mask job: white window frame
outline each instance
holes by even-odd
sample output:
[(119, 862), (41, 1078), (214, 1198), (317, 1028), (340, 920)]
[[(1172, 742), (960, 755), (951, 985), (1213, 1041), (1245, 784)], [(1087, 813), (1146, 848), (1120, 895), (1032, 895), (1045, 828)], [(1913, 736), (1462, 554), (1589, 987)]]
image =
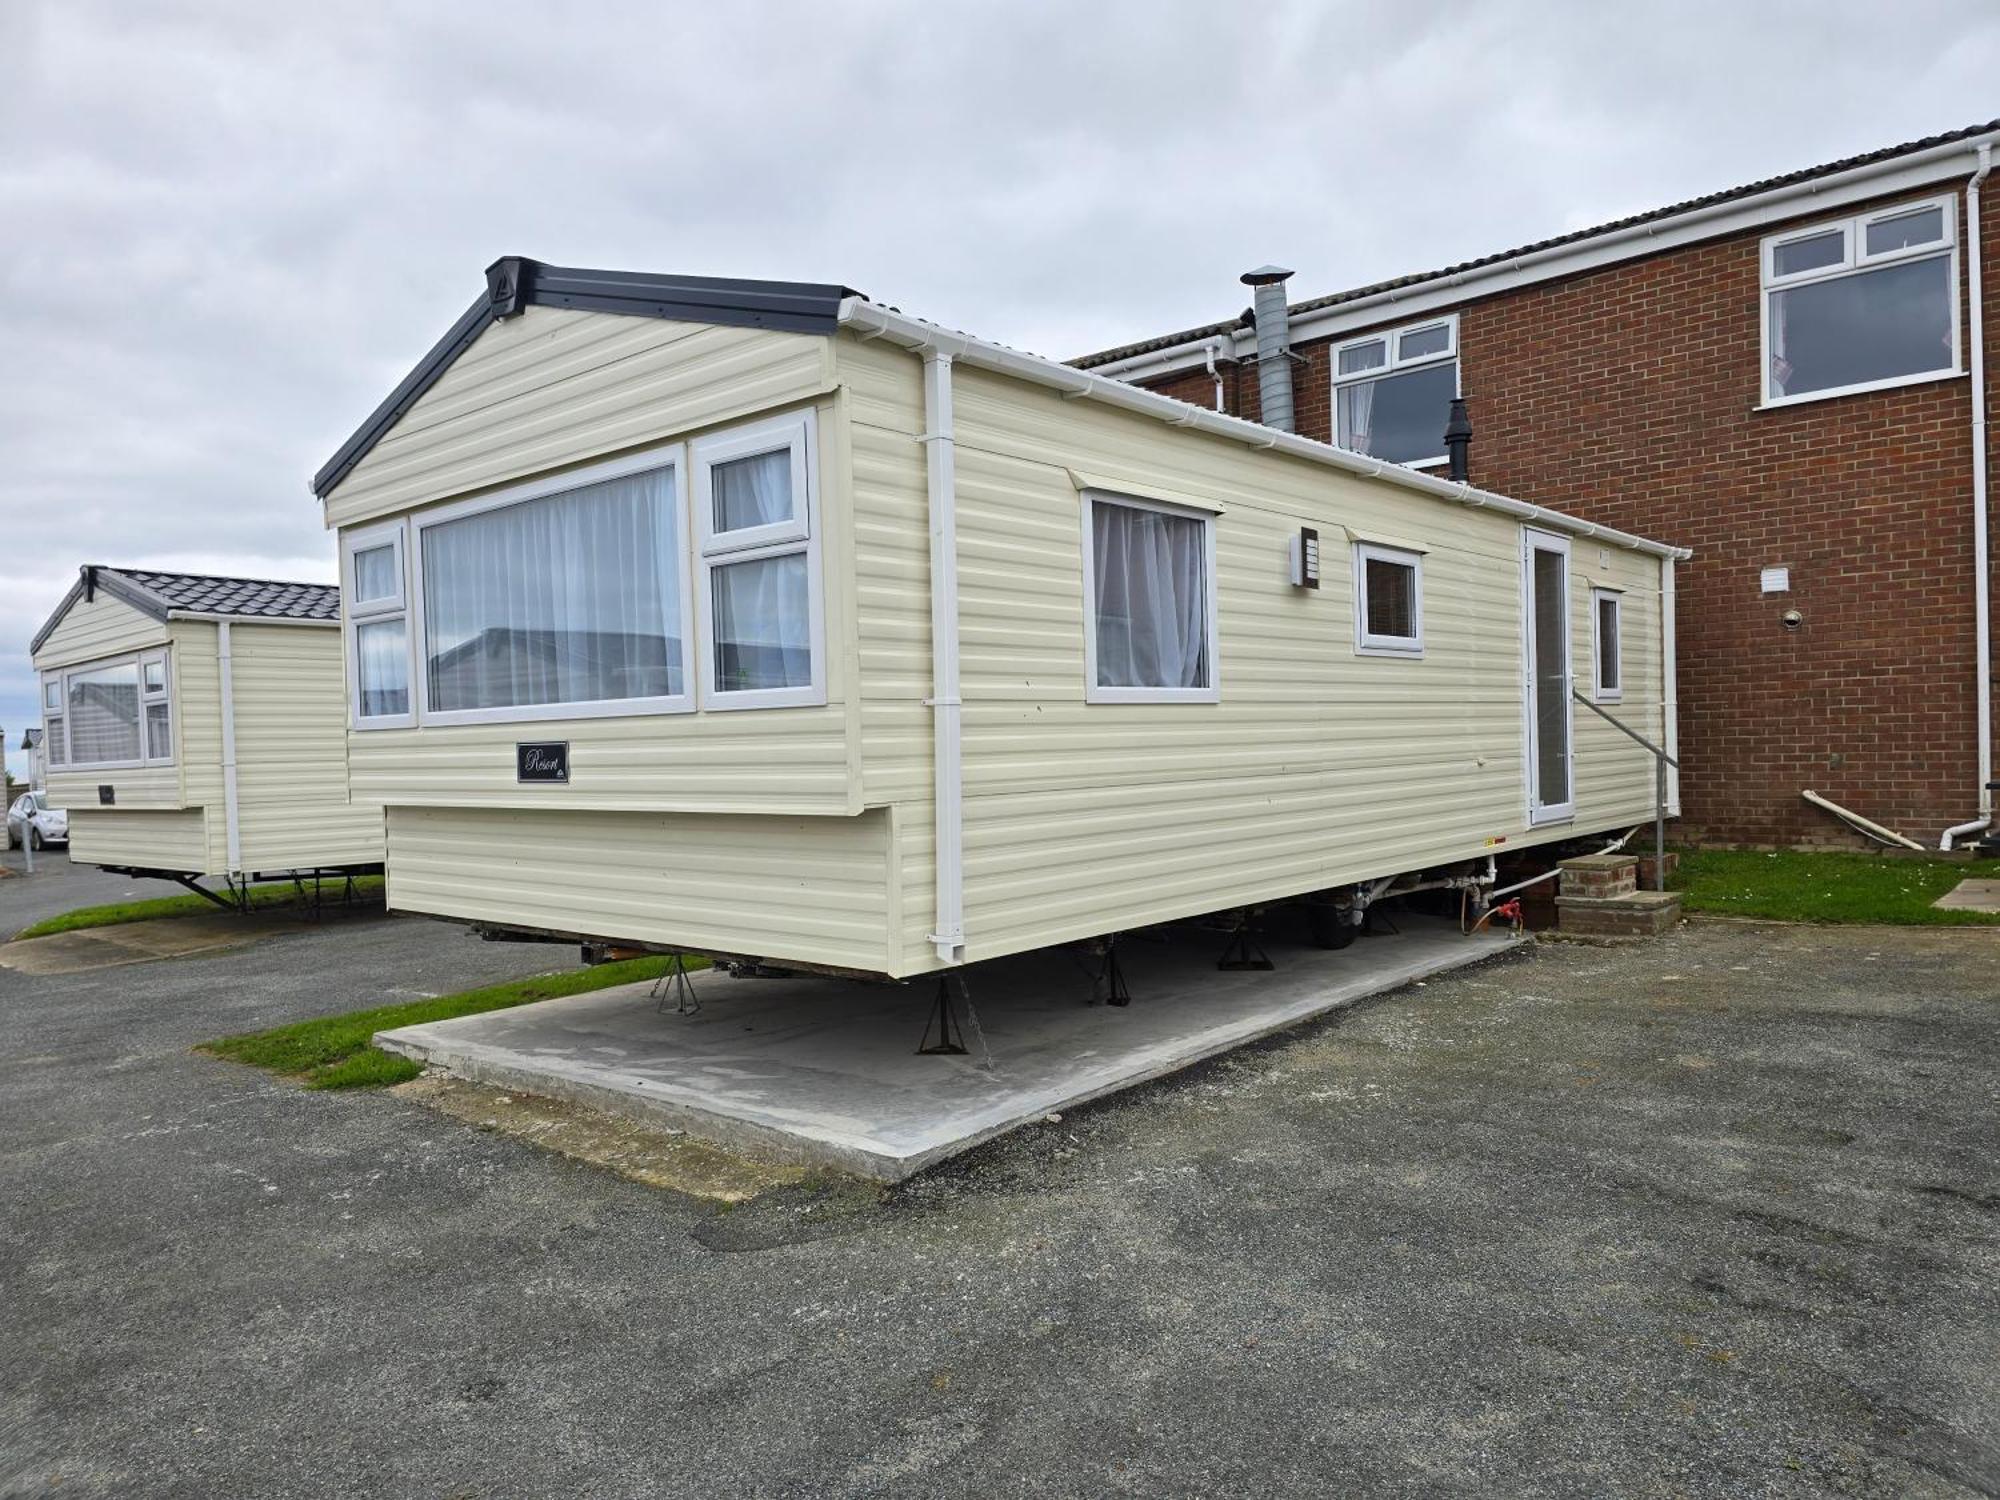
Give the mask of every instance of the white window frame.
[[(1413, 550), (1367, 542), (1356, 542), (1353, 548), (1353, 589), (1355, 612), (1355, 651), (1360, 655), (1417, 659), (1423, 657), (1423, 554)], [(1371, 559), (1413, 569), (1412, 613), (1414, 632), (1411, 636), (1380, 635), (1367, 629), (1367, 564)]]
[[(407, 633), (411, 657), (411, 705), (415, 722), (426, 726), (561, 721), (683, 713), (695, 707), (692, 617), (687, 564), (688, 466), (685, 444), (673, 443), (509, 487), (487, 495), (421, 512), (409, 518), (411, 537), (407, 575), (410, 626)], [(678, 583), (682, 692), (648, 697), (451, 710), (430, 709), (425, 624), (424, 533), (431, 528), (470, 516), (546, 498), (604, 481), (648, 472), (673, 466), (672, 514), (665, 531), (676, 540), (674, 560)], [(387, 726), (387, 719), (369, 720), (370, 726)]]
[[(349, 725), (358, 732), (413, 726), (420, 688), (416, 672), (416, 630), (409, 605), (411, 594), (406, 521), (400, 520), (356, 529), (341, 535), (341, 581), (343, 612), (343, 634), (349, 703)], [(405, 627), (409, 707), (404, 713), (366, 716), (362, 713), (358, 642), (359, 629), (363, 624), (401, 619)], [(354, 555), (385, 545), (394, 546), (394, 573), (398, 586), (393, 598), (356, 603)]]
[[(815, 414), (811, 408), (738, 426), (693, 441), (690, 458), (696, 536), (694, 590), (698, 624), (696, 654), (700, 661), (699, 700), (703, 710), (724, 711), (780, 707), (821, 706), (827, 702), (827, 661)], [(806, 558), (812, 680), (805, 684), (779, 688), (723, 689), (718, 686), (715, 668), (713, 574), (728, 565), (799, 554)], [(722, 532), (715, 530), (712, 472), (717, 464), (778, 451), (789, 451), (794, 515), (783, 522)]]
[[(77, 773), (169, 767), (176, 764), (172, 666), (169, 647), (158, 647), (66, 664), (42, 674), (44, 711), (43, 718), (45, 760), (50, 772)], [(134, 668), (138, 686), (138, 758), (113, 761), (77, 762), (71, 756), (69, 678), (80, 673), (129, 665)], [(165, 756), (150, 756), (146, 719), (147, 703), (167, 703), (169, 720), (169, 750)], [(61, 747), (63, 758), (59, 765), (54, 758), (55, 739), (48, 732), (47, 696), (50, 684), (55, 684), (63, 707), (55, 711), (62, 724)], [(149, 695), (145, 687), (145, 669), (148, 662), (161, 662), (165, 669), (165, 687)]]
[[(1964, 374), (1963, 336), (1960, 326), (1960, 262), (1956, 194), (1909, 201), (1766, 236), (1760, 244), (1760, 387), (1762, 408), (1785, 406), (1957, 377)], [(1841, 279), (1897, 263), (1943, 256), (1948, 261), (1951, 343), (1948, 365), (1937, 369), (1791, 395), (1773, 394), (1771, 378), (1771, 293), (1818, 282)], [(1932, 208), (1940, 209), (1943, 239), (1870, 255), (1866, 251), (1866, 231), (1871, 224)], [(1837, 230), (1842, 236), (1842, 255), (1836, 263), (1782, 276), (1775, 270), (1778, 249)]]
[[(1623, 698), (1623, 644), (1625, 637), (1623, 618), (1623, 592), (1613, 588), (1599, 586), (1591, 588), (1592, 697), (1594, 701), (1604, 703), (1620, 702)], [(1607, 659), (1602, 638), (1602, 608), (1607, 603), (1611, 605), (1615, 621), (1615, 653)], [(1615, 685), (1606, 687), (1604, 669), (1608, 659), (1615, 667)]]
[[(1331, 347), (1328, 366), (1332, 385), (1332, 409), (1330, 415), (1334, 444), (1340, 446), (1340, 391), (1344, 387), (1448, 362), (1453, 366), (1453, 398), (1462, 395), (1462, 374), (1459, 364), (1459, 315), (1455, 312), (1348, 339)], [(1402, 359), (1400, 353), (1403, 336), (1440, 326), (1447, 329), (1447, 346), (1443, 351)], [(1385, 343), (1385, 364), (1343, 376), (1339, 371), (1342, 352), (1376, 342)], [(1400, 466), (1421, 469), (1444, 465), (1450, 460), (1443, 450), (1443, 420), (1439, 428), (1440, 452), (1436, 455), (1402, 462)]]
[[(1085, 697), (1086, 703), (1219, 703), (1221, 670), (1219, 651), (1219, 586), (1216, 557), (1216, 511), (1104, 490), (1084, 490), (1080, 509), (1083, 598)], [(1101, 503), (1190, 519), (1202, 523), (1205, 590), (1205, 656), (1209, 669), (1209, 685), (1195, 688), (1115, 686), (1099, 686), (1097, 675), (1097, 608), (1094, 555), (1094, 508)]]
[[(1521, 545), (1524, 767), (1527, 820), (1530, 827), (1575, 820), (1577, 780), (1574, 685), (1575, 681), (1573, 605), (1570, 596), (1574, 581), (1572, 547), (1568, 536), (1523, 526)], [(1546, 804), (1539, 801), (1539, 731), (1535, 711), (1535, 632), (1534, 559), (1537, 551), (1551, 551), (1564, 558), (1564, 607), (1562, 611), (1564, 662), (1563, 704), (1567, 757), (1567, 801)]]
[[(1590, 699), (1601, 704), (1624, 702), (1624, 591), (1617, 588), (1591, 588), (1590, 593)], [(1604, 607), (1610, 604), (1618, 638), (1614, 652), (1610, 658), (1604, 657)], [(1614, 686), (1604, 687), (1604, 663), (1610, 659), (1618, 677)]]
[[(177, 716), (172, 703), (172, 670), (168, 649), (163, 647), (140, 654), (140, 733), (142, 757), (147, 765), (171, 765), (176, 761)], [(152, 754), (148, 711), (154, 707), (165, 707), (167, 720), (167, 753), (161, 757)], [(157, 690), (149, 689), (146, 681), (147, 667), (157, 664), (160, 669), (162, 686)]]

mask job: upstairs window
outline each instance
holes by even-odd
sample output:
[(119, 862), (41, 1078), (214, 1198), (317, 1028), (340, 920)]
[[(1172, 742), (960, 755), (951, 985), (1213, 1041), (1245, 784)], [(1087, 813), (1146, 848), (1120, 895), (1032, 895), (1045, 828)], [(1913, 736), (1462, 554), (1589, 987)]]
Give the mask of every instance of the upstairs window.
[(1958, 372), (1956, 199), (1946, 197), (1877, 211), (1768, 238), (1762, 244), (1765, 369), (1764, 401), (1771, 403), (1842, 394)]
[(706, 655), (703, 706), (712, 710), (825, 703), (825, 674), (811, 412), (804, 412), (715, 434), (693, 445), (694, 507), (700, 538), (700, 604)]
[(1332, 351), (1338, 446), (1396, 463), (1419, 466), (1445, 462), (1444, 435), (1452, 400), (1458, 395), (1457, 318), (1452, 316), (1350, 341)]
[(1216, 701), (1214, 516), (1178, 506), (1088, 494), (1084, 506), (1084, 566), (1086, 613), (1087, 702)]
[(1360, 542), (1355, 548), (1356, 649), (1362, 654), (1413, 657), (1422, 655), (1422, 557), (1417, 552)]
[(1597, 589), (1592, 592), (1593, 623), (1594, 697), (1599, 702), (1615, 702), (1622, 699), (1622, 595), (1615, 590)]

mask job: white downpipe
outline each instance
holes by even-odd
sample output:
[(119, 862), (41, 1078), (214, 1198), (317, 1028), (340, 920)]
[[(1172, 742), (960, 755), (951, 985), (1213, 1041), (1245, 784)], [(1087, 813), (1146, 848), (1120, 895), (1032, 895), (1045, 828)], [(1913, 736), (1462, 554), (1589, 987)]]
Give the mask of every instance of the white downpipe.
[(933, 347), (924, 354), (925, 432), (921, 438), (926, 450), (931, 575), (932, 697), (934, 753), (935, 929), (929, 936), (940, 962), (964, 962), (962, 750), (954, 432), (952, 394), (952, 355)]
[(1681, 814), (1681, 805), (1678, 733), (1677, 649), (1677, 606), (1676, 563), (1673, 557), (1662, 558), (1662, 670), (1663, 738), (1661, 742), (1668, 755), (1668, 816), (1678, 818)]
[(1217, 364), (1218, 355), (1221, 345), (1219, 340), (1212, 340), (1204, 346), (1206, 371), (1213, 383), (1213, 409), (1219, 412), (1225, 410), (1224, 381)]
[(1993, 723), (1987, 437), (1980, 209), (1982, 184), (1992, 168), (1992, 145), (1980, 144), (1978, 168), (1967, 185), (1967, 248), (1971, 318), (1971, 351), (1970, 374), (1972, 410), (1973, 522), (1976, 627), (1978, 811), (1989, 824), (1993, 814)]
[(1947, 829), (1941, 834), (1939, 848), (1941, 852), (1951, 852), (1954, 847), (1954, 841), (1958, 838), (1968, 836), (1982, 831), (1991, 825), (1992, 819), (1990, 815), (1982, 815), (1981, 817)]
[(1921, 853), (1927, 852), (1922, 845), (1809, 790), (1803, 790), (1801, 796), (1811, 804), (1833, 813), (1861, 831), (1882, 842), (1889, 843)]
[(233, 876), (242, 874), (241, 857), (235, 722), (233, 698), (233, 673), (231, 627), (227, 619), (218, 622), (219, 683), (222, 733), (222, 766), (224, 789), (224, 807), (228, 873)]

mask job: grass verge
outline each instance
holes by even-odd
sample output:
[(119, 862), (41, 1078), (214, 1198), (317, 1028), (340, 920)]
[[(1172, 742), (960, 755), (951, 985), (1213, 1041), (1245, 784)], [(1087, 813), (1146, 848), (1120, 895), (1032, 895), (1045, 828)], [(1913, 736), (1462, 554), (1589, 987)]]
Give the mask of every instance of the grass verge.
[[(423, 1070), (417, 1062), (374, 1048), (372, 1038), (377, 1031), (449, 1019), (656, 978), (673, 962), (667, 956), (650, 956), (517, 980), (470, 991), (306, 1021), (202, 1044), (195, 1050), (302, 1079), (308, 1087), (324, 1089), (389, 1085), (415, 1077)], [(687, 959), (689, 969), (706, 966), (706, 960)]]
[(1673, 887), (1682, 892), (1685, 911), (1811, 923), (1882, 923), (1900, 925), (1996, 925), (2000, 916), (1937, 909), (1930, 904), (1965, 878), (2000, 878), (2000, 860), (1960, 862), (1851, 853), (1766, 852), (1735, 850), (1682, 851)]
[[(217, 905), (192, 893), (176, 896), (112, 903), (82, 908), (39, 921), (14, 934), (16, 940), (45, 936), (68, 931), (166, 918), (176, 918), (218, 912)], [(290, 884), (275, 884), (253, 887), (250, 893), (250, 906), (256, 910), (276, 909), (299, 904), (297, 890)], [(354, 882), (356, 896), (364, 900), (381, 899), (385, 882), (381, 875), (358, 876)], [(338, 899), (341, 887), (329, 881), (325, 888), (328, 903)]]

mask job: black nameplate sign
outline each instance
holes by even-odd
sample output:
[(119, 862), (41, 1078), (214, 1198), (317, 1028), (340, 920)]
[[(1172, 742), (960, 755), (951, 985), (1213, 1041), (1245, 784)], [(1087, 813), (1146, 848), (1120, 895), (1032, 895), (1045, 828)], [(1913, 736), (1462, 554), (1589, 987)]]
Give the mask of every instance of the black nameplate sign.
[(100, 805), (110, 806), (115, 804), (115, 791), (113, 786), (109, 784), (99, 784), (98, 789), (98, 798)]
[(569, 742), (521, 742), (516, 745), (517, 759), (517, 781), (524, 783), (567, 783), (569, 779)]

